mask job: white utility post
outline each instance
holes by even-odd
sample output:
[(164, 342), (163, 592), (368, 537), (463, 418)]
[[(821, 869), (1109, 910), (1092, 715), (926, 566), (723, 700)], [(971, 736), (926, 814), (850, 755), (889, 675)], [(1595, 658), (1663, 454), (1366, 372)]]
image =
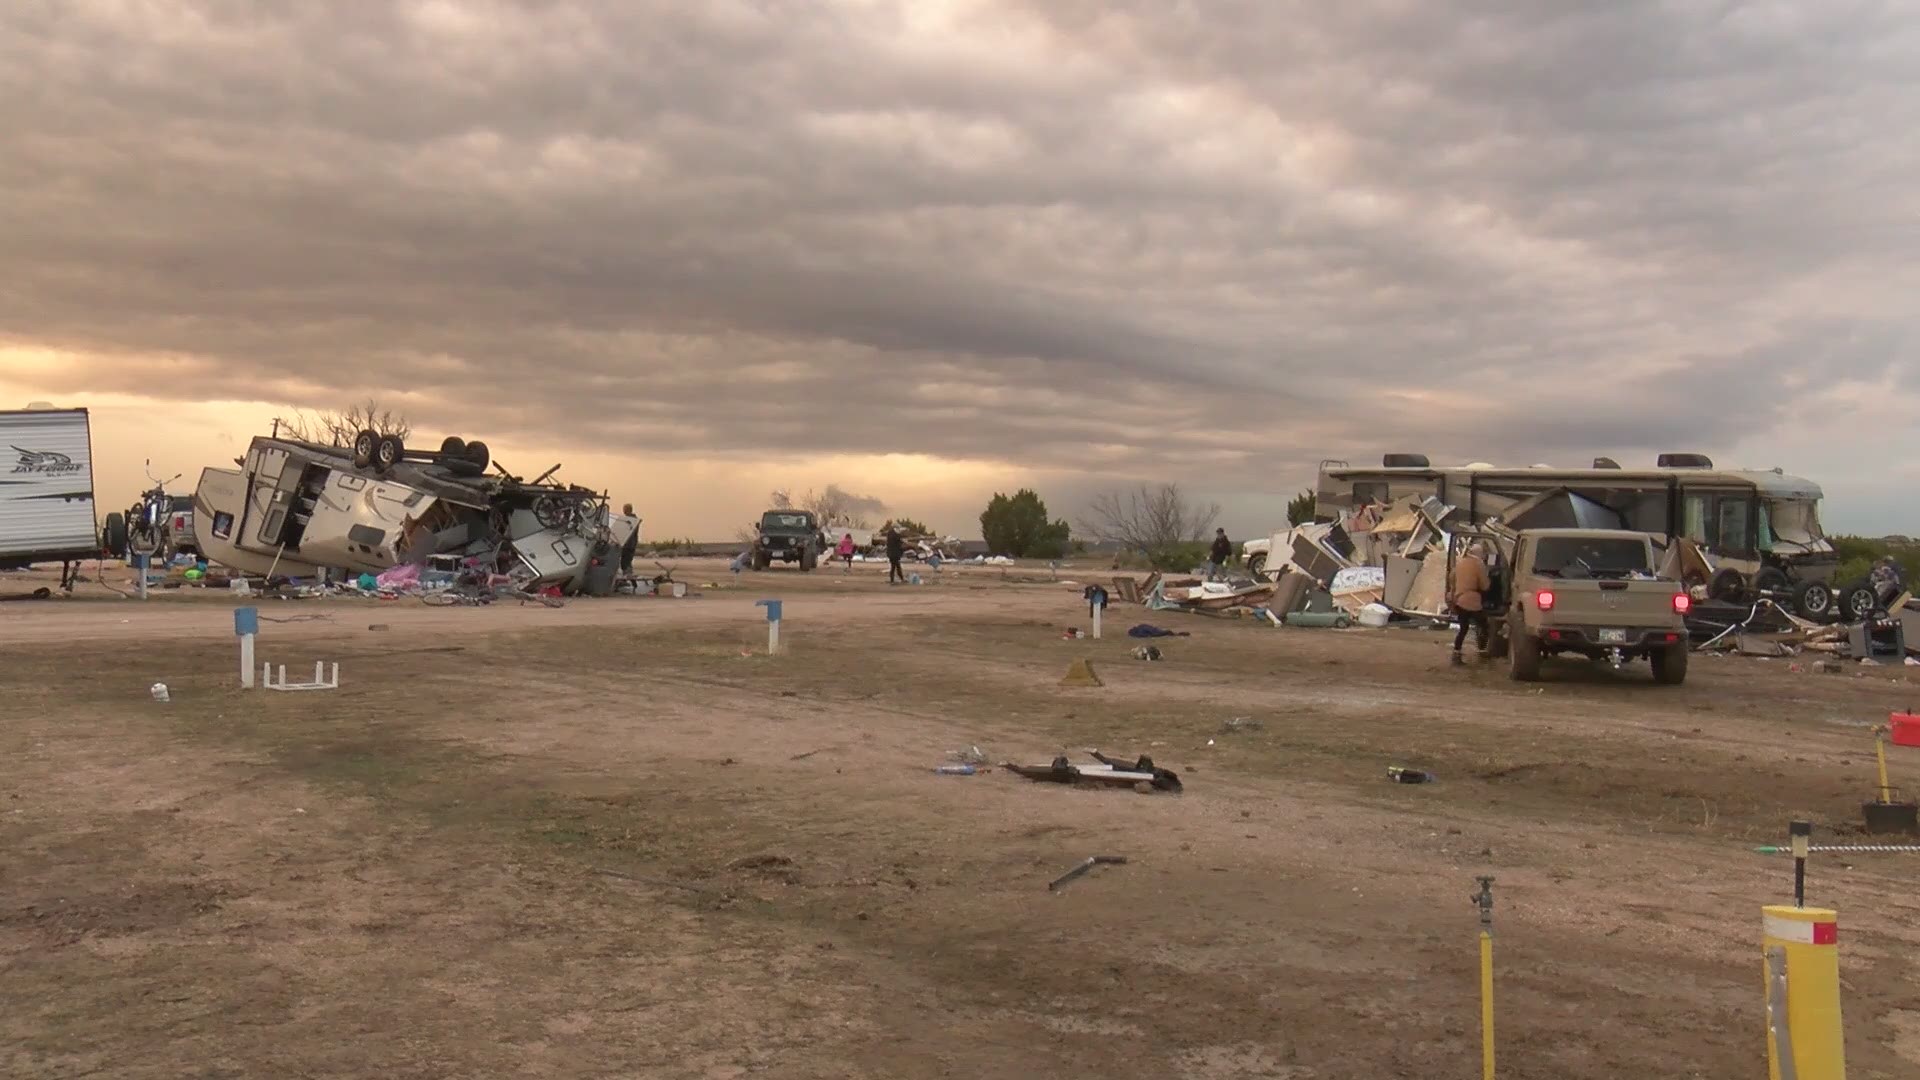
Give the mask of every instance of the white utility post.
[(258, 608), (249, 606), (234, 609), (235, 634), (239, 637), (241, 688), (251, 689), (255, 687), (254, 664), (254, 646), (258, 628)]
[(779, 639), (780, 623), (782, 615), (782, 601), (774, 599), (756, 601), (756, 605), (766, 609), (769, 637), (768, 655), (777, 655), (779, 651)]

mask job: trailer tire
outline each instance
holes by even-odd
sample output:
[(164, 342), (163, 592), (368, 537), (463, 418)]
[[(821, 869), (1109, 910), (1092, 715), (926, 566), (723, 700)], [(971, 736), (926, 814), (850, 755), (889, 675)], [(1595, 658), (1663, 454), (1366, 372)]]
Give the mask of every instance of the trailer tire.
[(465, 447), (465, 457), (470, 462), (481, 472), (485, 471), (491, 462), (490, 449), (484, 441), (474, 440), (467, 443)]
[(106, 515), (103, 538), (105, 550), (116, 558), (125, 556), (128, 551), (129, 534), (125, 515), (120, 512), (112, 512)]
[(373, 465), (380, 438), (379, 433), (371, 429), (363, 429), (355, 435), (352, 445), (353, 462), (357, 467), (367, 468)]
[(464, 457), (467, 444), (460, 436), (449, 435), (443, 439), (439, 452), (442, 457), (452, 458), (457, 457)]
[(1746, 594), (1746, 579), (1739, 571), (1732, 568), (1724, 568), (1714, 574), (1708, 585), (1708, 594), (1711, 599), (1727, 603), (1739, 603)]
[(376, 470), (382, 473), (389, 472), (404, 459), (405, 449), (402, 439), (395, 435), (378, 436), (373, 456), (373, 463)]
[(1753, 576), (1753, 588), (1757, 593), (1778, 592), (1785, 593), (1789, 588), (1789, 582), (1785, 573), (1775, 567), (1764, 567)]
[(1879, 605), (1878, 596), (1870, 585), (1864, 582), (1860, 582), (1848, 586), (1841, 590), (1839, 600), (1839, 612), (1842, 620), (1848, 622), (1859, 622), (1867, 620)]
[(1794, 596), (1794, 608), (1804, 618), (1815, 621), (1824, 621), (1832, 615), (1835, 609), (1835, 598), (1832, 589), (1824, 582), (1805, 582), (1796, 588)]

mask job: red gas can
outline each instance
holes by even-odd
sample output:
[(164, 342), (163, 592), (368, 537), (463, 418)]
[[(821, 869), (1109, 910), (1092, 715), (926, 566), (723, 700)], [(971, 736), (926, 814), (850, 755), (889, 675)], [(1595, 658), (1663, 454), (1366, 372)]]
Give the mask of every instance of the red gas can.
[(1909, 713), (1897, 712), (1890, 714), (1889, 739), (1895, 745), (1911, 747), (1920, 747), (1920, 716)]

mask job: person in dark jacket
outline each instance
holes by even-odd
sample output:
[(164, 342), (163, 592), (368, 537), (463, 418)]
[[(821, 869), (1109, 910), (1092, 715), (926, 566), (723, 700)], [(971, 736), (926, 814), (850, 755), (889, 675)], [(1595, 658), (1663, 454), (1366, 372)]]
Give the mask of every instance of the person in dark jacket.
[(1209, 557), (1209, 580), (1217, 579), (1222, 576), (1225, 568), (1232, 558), (1233, 546), (1223, 528), (1218, 528), (1211, 547)]
[(902, 560), (904, 553), (904, 540), (897, 528), (890, 526), (885, 535), (887, 557), (889, 564), (889, 585), (904, 583), (906, 579), (902, 569)]
[[(624, 542), (621, 549), (620, 569), (623, 576), (630, 576), (637, 549), (639, 530), (637, 521), (634, 530)], [(633, 516), (634, 510), (632, 504), (624, 504), (622, 510), (622, 514), (629, 517)]]

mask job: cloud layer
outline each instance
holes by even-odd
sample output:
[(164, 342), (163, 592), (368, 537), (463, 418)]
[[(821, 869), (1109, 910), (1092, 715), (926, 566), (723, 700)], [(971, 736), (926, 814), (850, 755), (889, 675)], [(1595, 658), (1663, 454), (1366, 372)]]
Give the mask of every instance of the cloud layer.
[(421, 428), (705, 458), (912, 452), (1113, 477), (1191, 477), (1220, 492), (1296, 487), (1317, 458), (1403, 449), (1506, 461), (1646, 458), (1658, 449), (1812, 447), (1863, 399), (1912, 405), (1920, 268), (1920, 26), (1898, 2), (1350, 3), (862, 0), (809, 4), (762, 0), (451, 0), (385, 5), (309, 0), (16, 1), (0, 10), (0, 336), (72, 358), (35, 376), (49, 394), (101, 391), (321, 405), (378, 391), (401, 397)]

